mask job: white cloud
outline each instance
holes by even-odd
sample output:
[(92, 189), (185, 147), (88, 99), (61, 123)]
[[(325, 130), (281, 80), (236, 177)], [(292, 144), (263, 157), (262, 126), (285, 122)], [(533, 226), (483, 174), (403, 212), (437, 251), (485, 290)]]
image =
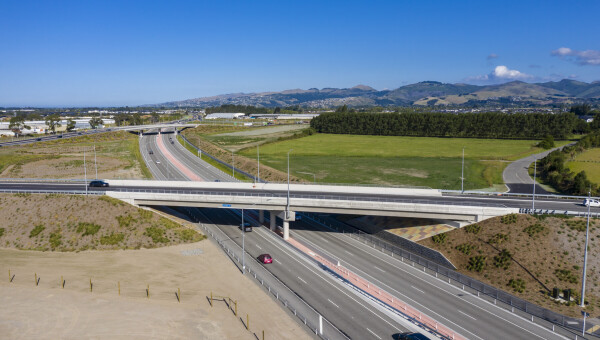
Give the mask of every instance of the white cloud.
[(507, 67), (503, 65), (499, 65), (498, 67), (497, 65), (491, 75), (496, 78), (507, 79), (511, 79), (515, 80), (520, 79), (528, 79), (533, 77), (529, 75), (521, 72), (517, 70), (512, 70)]
[(501, 65), (495, 67), (493, 71), (490, 74), (474, 76), (466, 78), (465, 81), (489, 83), (498, 83), (509, 80), (532, 80), (535, 78), (533, 76), (519, 71), (510, 69), (507, 66)]
[(573, 61), (581, 65), (591, 65), (600, 66), (600, 51), (596, 50), (589, 50), (581, 51), (575, 50), (565, 47), (561, 47), (551, 52), (551, 55), (560, 57), (568, 60)]

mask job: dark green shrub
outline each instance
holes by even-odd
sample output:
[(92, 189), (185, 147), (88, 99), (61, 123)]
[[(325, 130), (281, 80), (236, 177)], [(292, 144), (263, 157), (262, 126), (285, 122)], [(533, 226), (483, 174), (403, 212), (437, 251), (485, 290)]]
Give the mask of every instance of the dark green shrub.
[(494, 266), (498, 268), (502, 268), (505, 270), (509, 268), (512, 262), (511, 259), (512, 255), (511, 254), (508, 250), (504, 249), (498, 254), (498, 255), (494, 257)]
[(517, 214), (513, 214), (515, 213), (511, 214), (505, 215), (501, 217), (501, 222), (504, 224), (512, 224), (517, 222)]
[(563, 281), (575, 284), (576, 283), (578, 283), (578, 279), (570, 270), (564, 269), (556, 269), (555, 272), (555, 276), (561, 281)]
[(5, 230), (5, 228), (0, 228), (0, 236), (1, 238), (4, 234)]
[(526, 284), (524, 280), (520, 279), (510, 279), (507, 285), (507, 286), (511, 287), (514, 291), (521, 293), (523, 293), (524, 292), (526, 288)]
[(472, 250), (476, 248), (476, 246), (471, 244), (465, 243), (455, 247), (455, 249), (459, 250), (461, 252), (466, 255), (470, 255), (472, 251)]
[(504, 242), (509, 240), (509, 236), (507, 234), (499, 233), (497, 234), (496, 234), (490, 238), (489, 243), (493, 244), (497, 244), (499, 245), (503, 243)]
[(62, 236), (60, 232), (60, 230), (50, 234), (49, 241), (50, 245), (53, 250), (59, 247), (62, 243)]
[(468, 233), (477, 234), (481, 231), (481, 226), (477, 224), (472, 224), (464, 227), (466, 232)]
[(36, 225), (31, 231), (29, 235), (30, 238), (32, 238), (37, 236), (46, 228), (42, 225)]
[(545, 229), (545, 227), (538, 223), (531, 225), (523, 229), (523, 232), (527, 233), (530, 237), (532, 237), (536, 236), (536, 234), (543, 232)]
[(144, 234), (152, 239), (154, 243), (168, 243), (169, 239), (164, 236), (165, 235), (165, 231), (158, 227), (153, 227), (155, 226), (151, 227), (148, 227), (144, 233)]
[(111, 233), (110, 235), (106, 235), (101, 237), (99, 242), (103, 245), (115, 245), (121, 242), (124, 238), (124, 234), (120, 233)]
[(137, 221), (130, 215), (120, 215), (115, 217), (117, 220), (119, 224), (119, 227), (123, 228), (131, 226), (132, 222), (133, 223)]
[(79, 233), (82, 233), (82, 236), (93, 235), (94, 235), (98, 232), (101, 227), (101, 226), (96, 224), (85, 222), (81, 222), (79, 223), (78, 223), (76, 231)]
[(439, 234), (432, 236), (432, 241), (437, 244), (441, 244), (445, 243), (447, 238), (447, 234), (443, 233), (441, 234)]
[(467, 265), (467, 269), (471, 271), (473, 271), (480, 272), (484, 270), (486, 266), (486, 259), (488, 259), (484, 256), (474, 256), (469, 259), (469, 264)]

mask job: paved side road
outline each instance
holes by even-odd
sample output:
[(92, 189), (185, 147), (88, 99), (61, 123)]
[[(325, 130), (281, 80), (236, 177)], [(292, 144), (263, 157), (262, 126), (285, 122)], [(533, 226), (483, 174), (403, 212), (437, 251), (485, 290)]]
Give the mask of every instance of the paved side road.
[[(504, 182), (508, 188), (509, 192), (514, 193), (524, 193), (529, 194), (533, 192), (533, 180), (529, 175), (528, 168), (537, 159), (542, 159), (550, 153), (564, 147), (558, 147), (517, 160), (508, 165), (503, 172), (503, 178)], [(536, 194), (550, 194), (550, 193), (537, 184), (535, 190)], [(567, 145), (573, 145), (573, 143)]]

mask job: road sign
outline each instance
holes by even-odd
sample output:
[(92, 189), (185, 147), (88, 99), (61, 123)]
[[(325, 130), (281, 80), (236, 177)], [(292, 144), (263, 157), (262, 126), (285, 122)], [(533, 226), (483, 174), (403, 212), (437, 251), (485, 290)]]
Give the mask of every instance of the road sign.
[(222, 204), (223, 207), (231, 207), (231, 204)]

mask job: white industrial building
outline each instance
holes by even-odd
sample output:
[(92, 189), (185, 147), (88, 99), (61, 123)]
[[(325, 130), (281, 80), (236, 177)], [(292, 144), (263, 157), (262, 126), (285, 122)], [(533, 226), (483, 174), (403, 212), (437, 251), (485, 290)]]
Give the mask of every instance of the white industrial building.
[(246, 117), (245, 113), (214, 113), (206, 115), (205, 119), (237, 119)]
[[(46, 125), (45, 121), (25, 121), (25, 125), (29, 126), (31, 129), (23, 129), (22, 134), (44, 134), (50, 132), (47, 125)], [(92, 117), (86, 117), (81, 119), (73, 119), (75, 122), (75, 129), (90, 129), (89, 121)], [(10, 136), (14, 136), (14, 132), (9, 129), (10, 121), (6, 121), (4, 122), (0, 122), (0, 135)], [(56, 128), (56, 131), (65, 131), (67, 124), (67, 120), (62, 119), (60, 122), (61, 126)], [(103, 122), (103, 125), (115, 123), (114, 119), (108, 119), (102, 118)]]

